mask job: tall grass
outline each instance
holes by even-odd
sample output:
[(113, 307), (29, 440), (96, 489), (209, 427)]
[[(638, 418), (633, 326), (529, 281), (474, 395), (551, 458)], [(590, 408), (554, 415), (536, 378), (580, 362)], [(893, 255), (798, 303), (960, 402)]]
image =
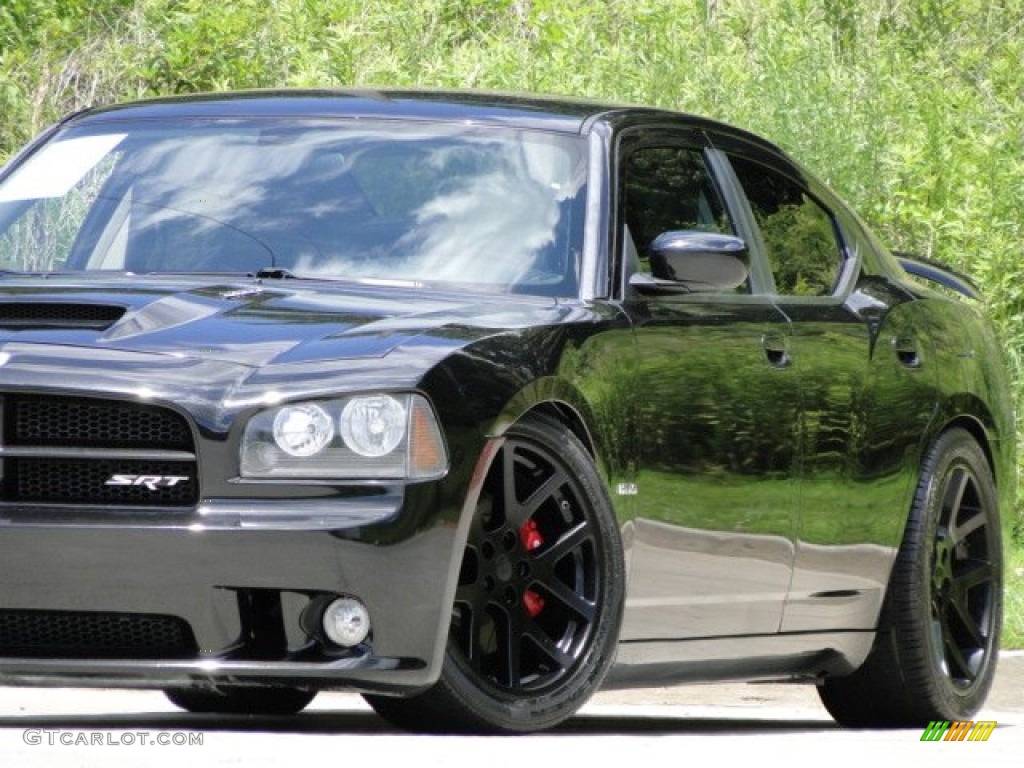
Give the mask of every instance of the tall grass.
[(1001, 647), (1019, 649), (1024, 648), (1024, 547), (1018, 545), (1007, 548), (1005, 569), (1004, 612), (1004, 623), (1001, 641)]

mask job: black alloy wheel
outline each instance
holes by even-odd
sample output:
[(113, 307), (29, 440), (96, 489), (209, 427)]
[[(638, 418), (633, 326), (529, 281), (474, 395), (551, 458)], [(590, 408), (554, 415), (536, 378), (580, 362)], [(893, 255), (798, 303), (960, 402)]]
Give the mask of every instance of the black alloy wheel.
[(604, 487), (590, 457), (577, 438), (559, 423), (535, 416), (511, 428), (487, 475), (469, 532), (455, 596), (447, 652), (441, 680), (426, 693), (408, 700), (373, 696), (367, 698), (378, 713), (407, 729), (436, 731), (521, 732), (545, 729), (572, 715), (599, 685), (613, 660), (623, 605), (623, 559), (618, 530)]
[(967, 720), (981, 706), (991, 686), (995, 668), (1002, 614), (1002, 549), (997, 494), (987, 458), (971, 434), (957, 427), (942, 434), (927, 454), (900, 551), (894, 565), (879, 630), (872, 651), (860, 669), (848, 677), (826, 679), (818, 688), (825, 706), (840, 723), (853, 726), (921, 725), (933, 720)]
[(992, 644), (998, 582), (988, 528), (994, 524), (981, 502), (977, 479), (967, 465), (955, 464), (948, 473), (942, 498), (940, 518), (935, 533), (931, 572), (931, 593), (932, 601), (930, 621), (933, 662), (957, 689), (967, 690), (976, 683), (985, 668)]
[(500, 466), (492, 474), (492, 483), (472, 523), (455, 600), (452, 629), (460, 661), (476, 675), (498, 689), (510, 692), (544, 690), (569, 673), (585, 652), (600, 601), (600, 561), (593, 521), (588, 520), (582, 491), (550, 452), (528, 441), (512, 437), (502, 449)]

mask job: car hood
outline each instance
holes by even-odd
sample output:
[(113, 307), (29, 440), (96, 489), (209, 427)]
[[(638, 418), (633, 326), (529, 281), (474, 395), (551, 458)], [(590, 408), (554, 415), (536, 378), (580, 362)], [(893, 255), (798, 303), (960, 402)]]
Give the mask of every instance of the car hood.
[(222, 277), (125, 276), (100, 278), (52, 276), (4, 280), (0, 287), (0, 345), (5, 349), (14, 344), (50, 345), (125, 353), (132, 352), (232, 363), (250, 368), (318, 361), (383, 357), (402, 345), (427, 333), (442, 331), (448, 337), (456, 327), (469, 339), (490, 331), (558, 321), (557, 301), (540, 298), (447, 293), (388, 285), (299, 280), (226, 280)]

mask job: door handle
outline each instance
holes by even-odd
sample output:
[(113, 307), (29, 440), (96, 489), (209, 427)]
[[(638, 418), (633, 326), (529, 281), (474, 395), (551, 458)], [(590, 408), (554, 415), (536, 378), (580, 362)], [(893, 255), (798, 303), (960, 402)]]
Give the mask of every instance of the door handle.
[(780, 334), (766, 334), (762, 336), (762, 348), (767, 361), (772, 367), (779, 368), (783, 368), (787, 367), (791, 364), (788, 341), (786, 337)]
[(907, 368), (916, 369), (921, 367), (922, 362), (916, 341), (912, 338), (908, 337), (894, 336), (891, 341), (892, 346), (900, 364)]

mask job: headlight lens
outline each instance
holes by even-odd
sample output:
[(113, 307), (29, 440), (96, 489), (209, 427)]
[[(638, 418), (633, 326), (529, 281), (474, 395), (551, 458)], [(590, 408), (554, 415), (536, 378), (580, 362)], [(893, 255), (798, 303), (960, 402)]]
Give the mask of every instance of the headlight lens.
[(407, 417), (406, 410), (400, 402), (390, 395), (351, 398), (341, 411), (340, 420), (340, 431), (345, 444), (354, 452), (365, 457), (378, 457), (386, 455), (395, 449), (405, 435), (407, 426)]
[(411, 393), (381, 394), (290, 404), (256, 413), (247, 423), (240, 448), (241, 477), (268, 479), (392, 480), (424, 480), (440, 478), (448, 471), (448, 461), (445, 446), (432, 408), (423, 396)]
[(283, 408), (278, 411), (273, 422), (273, 435), (276, 445), (288, 455), (296, 457), (307, 457), (315, 455), (325, 448), (334, 436), (334, 428), (331, 418), (323, 408), (315, 404), (301, 404)]

